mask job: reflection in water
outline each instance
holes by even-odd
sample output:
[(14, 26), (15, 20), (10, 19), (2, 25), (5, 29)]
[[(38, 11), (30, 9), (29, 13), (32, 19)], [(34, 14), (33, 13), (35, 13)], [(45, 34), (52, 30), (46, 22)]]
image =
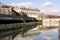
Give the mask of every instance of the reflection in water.
[(21, 37), (21, 35), (19, 35), (13, 40), (34, 40), (34, 37), (35, 39), (37, 35), (32, 35), (24, 37)]
[(40, 34), (36, 34), (23, 37), (21, 37), (21, 34), (17, 35), (14, 40), (58, 40), (58, 29), (56, 28), (57, 29), (47, 30), (41, 31), (41, 33)]
[(47, 34), (43, 36), (43, 39), (48, 40), (53, 40), (53, 35), (51, 34)]

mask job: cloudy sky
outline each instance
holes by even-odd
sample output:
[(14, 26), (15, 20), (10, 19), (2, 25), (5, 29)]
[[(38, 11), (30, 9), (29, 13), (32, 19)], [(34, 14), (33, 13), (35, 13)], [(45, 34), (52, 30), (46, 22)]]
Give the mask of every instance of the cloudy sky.
[(52, 14), (52, 13), (55, 14), (60, 14), (60, 0), (0, 0), (0, 2), (4, 3), (3, 4), (15, 6), (20, 7), (24, 6), (27, 7), (35, 7), (39, 9), (43, 12), (45, 13)]

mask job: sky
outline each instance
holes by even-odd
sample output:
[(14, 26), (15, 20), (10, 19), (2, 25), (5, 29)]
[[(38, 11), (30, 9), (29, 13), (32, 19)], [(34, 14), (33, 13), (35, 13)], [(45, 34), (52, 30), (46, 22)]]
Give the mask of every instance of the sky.
[(60, 0), (0, 0), (1, 3), (8, 5), (21, 7), (23, 6), (30, 7), (35, 7), (41, 10), (41, 12), (48, 13), (49, 14), (53, 14), (51, 13), (55, 14), (58, 14), (59, 16), (60, 12)]

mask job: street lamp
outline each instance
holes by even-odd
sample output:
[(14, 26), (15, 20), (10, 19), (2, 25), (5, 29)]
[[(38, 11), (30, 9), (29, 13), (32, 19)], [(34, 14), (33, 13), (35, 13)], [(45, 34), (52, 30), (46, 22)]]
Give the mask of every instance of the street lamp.
[(50, 20), (50, 28), (51, 26), (51, 16), (49, 16)]
[(43, 12), (42, 14), (42, 28), (43, 26)]

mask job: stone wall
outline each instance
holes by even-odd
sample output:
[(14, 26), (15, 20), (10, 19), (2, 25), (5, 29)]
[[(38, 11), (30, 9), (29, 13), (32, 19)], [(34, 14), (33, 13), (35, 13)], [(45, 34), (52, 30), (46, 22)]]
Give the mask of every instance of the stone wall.
[(59, 26), (60, 23), (59, 22), (60, 18), (50, 18), (52, 19), (48, 18), (44, 18), (46, 19), (43, 19), (43, 26), (47, 27), (54, 26), (52, 27)]

